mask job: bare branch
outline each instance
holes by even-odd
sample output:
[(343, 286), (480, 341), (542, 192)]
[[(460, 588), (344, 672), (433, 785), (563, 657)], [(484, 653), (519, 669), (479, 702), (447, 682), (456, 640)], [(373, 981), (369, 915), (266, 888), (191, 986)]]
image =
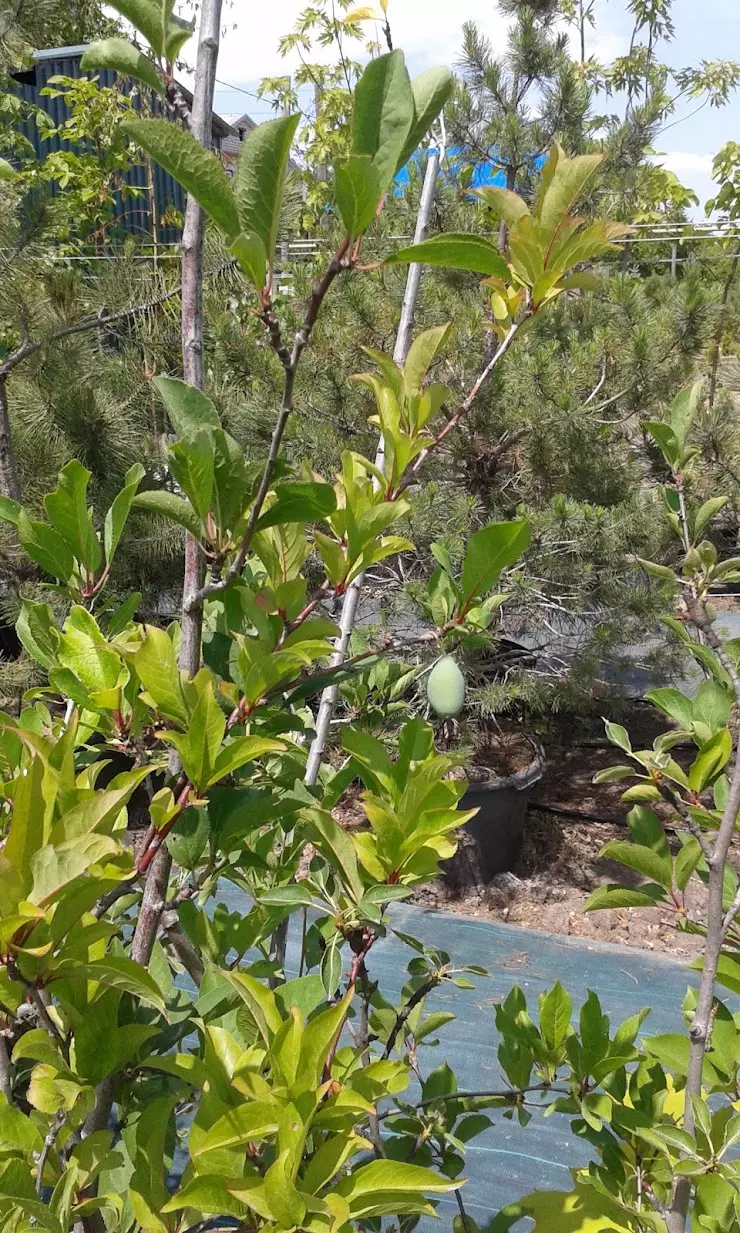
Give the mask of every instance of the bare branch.
[(397, 1038), (415, 1007), (444, 979), (444, 971), (434, 971), (423, 984), (417, 988), (409, 999), (399, 1011), (392, 1029), (387, 1041), (383, 1056), (384, 1060), (389, 1058), (393, 1050)]
[(129, 307), (113, 313), (86, 318), (79, 322), (59, 328), (39, 339), (33, 340), (27, 335), (20, 347), (10, 354), (0, 366), (0, 378), (7, 377), (13, 369), (25, 359), (51, 344), (57, 341), (97, 329), (101, 329), (147, 313), (161, 306), (181, 294), (181, 285), (178, 286), (143, 304)]
[(4, 1034), (0, 1031), (0, 1092), (5, 1098), (10, 1105), (13, 1101), (12, 1092), (11, 1064), (8, 1053), (6, 1038)]
[[(190, 386), (204, 388), (203, 323), (203, 257), (206, 222), (204, 211), (192, 194), (187, 201), (182, 246), (182, 281), (181, 342), (184, 379)], [(212, 116), (220, 33), (222, 0), (204, 0), (201, 5), (195, 78), (189, 127), (194, 138), (207, 148), (212, 140)], [(144, 859), (150, 862), (142, 901), (131, 947), (131, 957), (145, 966), (149, 963), (167, 894), (171, 862), (170, 853), (163, 843), (164, 827), (149, 847)], [(205, 565), (200, 545), (189, 533), (186, 539), (179, 666), (191, 678), (200, 668), (202, 636), (202, 605), (193, 607), (190, 600), (202, 585)], [(179, 756), (174, 749), (170, 756), (169, 770), (171, 774), (179, 771)], [(140, 857), (138, 870), (146, 868)]]
[(348, 267), (346, 256), (350, 238), (345, 237), (322, 278), (314, 287), (308, 301), (305, 315), (302, 323), (295, 335), (289, 363), (285, 369), (284, 387), (280, 412), (275, 426), (257, 494), (250, 513), (249, 521), (237, 554), (222, 579), (210, 581), (190, 597), (185, 606), (185, 612), (192, 612), (201, 608), (205, 599), (228, 588), (242, 572), (264, 503), (271, 484), (284, 433), (293, 407), (293, 398), (296, 373), (301, 356), (308, 342), (325, 297), (338, 274)]
[(55, 1116), (44, 1139), (43, 1146), (38, 1158), (36, 1169), (36, 1178), (35, 1187), (37, 1196), (41, 1196), (43, 1185), (43, 1173), (50, 1152), (54, 1146), (57, 1138), (68, 1117), (68, 1111), (60, 1109)]
[(416, 476), (428, 457), (457, 425), (469, 410), (480, 390), (490, 377), (499, 362), (507, 352), (517, 333), (521, 323), (513, 323), (497, 350), (481, 372), (455, 413), (438, 434), (432, 443), (420, 452), (410, 469), (399, 485), (397, 492), (402, 492), (414, 482)]

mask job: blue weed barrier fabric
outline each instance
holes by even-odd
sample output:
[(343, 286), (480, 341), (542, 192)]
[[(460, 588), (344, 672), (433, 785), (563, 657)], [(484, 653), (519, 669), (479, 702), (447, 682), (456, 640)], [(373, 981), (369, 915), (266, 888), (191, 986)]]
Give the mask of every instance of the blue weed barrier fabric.
[[(489, 979), (475, 977), (476, 990), (459, 990), (448, 984), (427, 997), (427, 1009), (453, 1010), (457, 1017), (440, 1031), (438, 1048), (420, 1048), (419, 1061), (424, 1074), (446, 1061), (455, 1072), (460, 1090), (496, 1090), (506, 1086), (497, 1061), (498, 1034), (495, 1027), (494, 1007), (518, 983), (536, 1016), (538, 995), (559, 980), (572, 997), (575, 1021), (590, 989), (595, 991), (614, 1026), (644, 1007), (651, 1009), (643, 1028), (645, 1034), (683, 1030), (681, 1004), (688, 983), (697, 984), (697, 975), (674, 961), (652, 956), (649, 952), (576, 938), (544, 934), (449, 913), (431, 912), (405, 904), (393, 904), (388, 916), (394, 928), (420, 938), (426, 945), (447, 951), (453, 964), (477, 963), (490, 971)], [(570, 1168), (587, 1163), (587, 1146), (571, 1134), (569, 1119), (559, 1114), (547, 1118), (536, 1111), (527, 1128), (493, 1111), (494, 1125), (467, 1146), (463, 1198), (470, 1215), (482, 1225), (501, 1208), (536, 1188), (571, 1189)], [(415, 953), (391, 933), (376, 943), (368, 958), (369, 973), (389, 999), (398, 999), (408, 974), (406, 966)], [(298, 974), (300, 938), (297, 918), (292, 919), (285, 970), (289, 980)], [(245, 905), (240, 892), (224, 886), (217, 898), (234, 911)], [(442, 1197), (437, 1210), (448, 1227), (458, 1209), (454, 1197)], [(426, 1232), (440, 1223), (423, 1221), (418, 1230)]]
[[(491, 973), (488, 980), (476, 977), (476, 991), (464, 991), (445, 985), (427, 999), (427, 1009), (452, 1009), (458, 1017), (439, 1032), (440, 1047), (420, 1050), (419, 1061), (425, 1073), (446, 1060), (455, 1072), (460, 1090), (496, 1090), (506, 1086), (495, 1056), (499, 1040), (494, 1021), (494, 1007), (516, 983), (523, 989), (535, 1017), (539, 994), (559, 980), (572, 996), (575, 1021), (590, 989), (596, 992), (613, 1026), (644, 1007), (651, 1008), (643, 1032), (682, 1031), (681, 1004), (688, 983), (697, 983), (697, 975), (675, 962), (655, 957), (648, 952), (557, 935), (549, 935), (447, 913), (426, 912), (408, 905), (393, 905), (393, 926), (449, 953), (452, 962), (481, 964)], [(463, 1196), (466, 1209), (481, 1225), (503, 1207), (536, 1188), (571, 1189), (569, 1169), (587, 1162), (587, 1147), (570, 1132), (569, 1119), (562, 1115), (545, 1116), (536, 1112), (526, 1128), (493, 1111), (494, 1125), (467, 1146)], [(367, 961), (373, 977), (390, 996), (399, 994), (411, 952), (393, 936), (376, 943)], [(442, 1198), (438, 1212), (449, 1224), (458, 1210), (454, 1198)]]

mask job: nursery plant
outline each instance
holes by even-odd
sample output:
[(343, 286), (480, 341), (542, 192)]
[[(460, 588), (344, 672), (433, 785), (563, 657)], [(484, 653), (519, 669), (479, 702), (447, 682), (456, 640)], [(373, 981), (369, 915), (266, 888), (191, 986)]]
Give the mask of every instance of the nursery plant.
[[(497, 346), (460, 402), (429, 375), (448, 338), (445, 323), (418, 334), (401, 364), (379, 351), (371, 355), (372, 422), (385, 444), (377, 463), (347, 449), (334, 477), (286, 461), (281, 444), (295, 405), (295, 374), (332, 284), (360, 266), (362, 246), (397, 169), (412, 154), (450, 93), (444, 69), (410, 81), (400, 50), (370, 60), (355, 88), (347, 159), (334, 167), (334, 200), (347, 232), (309, 295), (299, 328), (288, 336), (274, 303), (272, 279), (277, 223), (296, 116), (276, 118), (246, 138), (233, 189), (216, 157), (206, 150), (221, 5), (203, 3), (193, 108), (188, 121), (127, 119), (127, 136), (179, 179), (189, 193), (183, 256), (183, 370), (187, 380), (162, 372), (153, 381), (173, 429), (165, 464), (142, 490), (143, 467), (134, 465), (105, 516), (88, 505), (89, 472), (76, 459), (65, 466), (38, 519), (10, 496), (0, 506), (53, 602), (25, 598), (17, 626), (19, 640), (47, 677), (0, 726), (4, 840), (0, 856), (0, 1215), (8, 1232), (171, 1233), (195, 1229), (343, 1231), (393, 1217), (407, 1228), (452, 1195), (464, 1230), (473, 1228), (460, 1192), (464, 1144), (491, 1124), (485, 1109), (526, 1120), (533, 1101), (567, 1112), (603, 1156), (562, 1205), (596, 1214), (590, 1228), (639, 1228), (684, 1227), (691, 1188), (697, 1221), (711, 1220), (716, 1177), (731, 1187), (734, 1122), (702, 1104), (702, 1060), (716, 1032), (721, 1090), (737, 1094), (732, 1015), (712, 1006), (719, 956), (716, 916), (712, 916), (685, 1077), (674, 1059), (637, 1051), (640, 1015), (612, 1032), (593, 994), (573, 1032), (570, 1000), (559, 984), (541, 997), (537, 1027), (517, 990), (496, 1011), (504, 1083), (499, 1091), (461, 1092), (448, 1065), (426, 1065), (425, 1054), (452, 1015), (425, 1002), (442, 983), (463, 991), (486, 974), (396, 929), (392, 909), (455, 851), (462, 784), (449, 776), (455, 759), (435, 752), (431, 727), (415, 716), (384, 741), (356, 722), (342, 726), (343, 766), (304, 783), (313, 701), (326, 684), (347, 681), (407, 644), (392, 635), (339, 663), (325, 601), (342, 596), (368, 566), (408, 549), (399, 531), (428, 458), (469, 411), (480, 389), (539, 313), (564, 293), (589, 289), (582, 267), (624, 230), (614, 223), (582, 223), (573, 205), (600, 163), (599, 155), (569, 159), (554, 145), (531, 207), (507, 190), (486, 190), (487, 203), (508, 225), (507, 249), (468, 232), (440, 235), (393, 253), (388, 262), (438, 264), (484, 277)], [(202, 255), (206, 218), (236, 261), (285, 378), (267, 459), (245, 458), (203, 390)], [(426, 590), (435, 624), (418, 639), (444, 653), (492, 625), (529, 539), (526, 522), (488, 524), (471, 537), (459, 571), (443, 554)], [(642, 807), (632, 828), (638, 845), (654, 854), (653, 903), (668, 880), (707, 866), (714, 911), (737, 809), (735, 787), (706, 807), (701, 794), (721, 781), (733, 741), (698, 711), (692, 729), (701, 745), (684, 807), (700, 856), (677, 874)], [(167, 518), (188, 534), (182, 618), (167, 628), (137, 623), (138, 595), (112, 605), (106, 597), (132, 508)], [(150, 57), (121, 40), (88, 51), (89, 61), (158, 82), (180, 117), (171, 71), (186, 32), (167, 4), (116, 0), (150, 45)], [(658, 439), (673, 431), (676, 478), (665, 497), (687, 535), (697, 538), (716, 506), (688, 521), (683, 483), (692, 400), (672, 425), (655, 425)], [(378, 986), (372, 950), (391, 931), (409, 948), (408, 974), (398, 999)], [(719, 567), (706, 545), (684, 542), (689, 604), (700, 604)], [(365, 827), (347, 833), (331, 810), (351, 779), (361, 781)], [(284, 954), (282, 924), (306, 910), (295, 953)], [(675, 781), (647, 757), (648, 790)], [(711, 620), (692, 607), (706, 631), (699, 659), (711, 663)], [(538, 1209), (536, 1197), (499, 1220)], [(705, 837), (723, 809), (714, 845)]]

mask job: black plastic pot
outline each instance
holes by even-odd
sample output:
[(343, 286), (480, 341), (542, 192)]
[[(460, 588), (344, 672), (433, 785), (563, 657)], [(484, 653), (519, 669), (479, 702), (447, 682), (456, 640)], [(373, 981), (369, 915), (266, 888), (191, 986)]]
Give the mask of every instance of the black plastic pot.
[(470, 784), (460, 803), (461, 810), (477, 808), (479, 812), (460, 830), (461, 841), (456, 856), (445, 864), (445, 871), (449, 881), (460, 889), (473, 884), (487, 884), (498, 874), (512, 869), (521, 849), (528, 806), (532, 788), (541, 779), (545, 765), (544, 751), (537, 740), (530, 738), (534, 756), (528, 766), (508, 776)]

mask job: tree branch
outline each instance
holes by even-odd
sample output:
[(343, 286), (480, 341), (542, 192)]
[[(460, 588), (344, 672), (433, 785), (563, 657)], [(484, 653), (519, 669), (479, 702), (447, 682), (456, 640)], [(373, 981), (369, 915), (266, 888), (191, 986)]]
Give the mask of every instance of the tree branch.
[[(692, 1135), (696, 1126), (691, 1096), (701, 1097), (703, 1062), (711, 1034), (715, 986), (719, 958), (726, 931), (723, 898), (725, 865), (740, 809), (740, 759), (736, 754), (729, 792), (718, 831), (707, 861), (709, 869), (707, 913), (707, 932), (704, 951), (704, 963), (697, 998), (696, 1008), (689, 1032), (689, 1060), (685, 1092), (686, 1097), (683, 1130)], [(690, 619), (703, 634), (727, 671), (733, 690), (736, 708), (740, 711), (740, 678), (713, 627), (703, 601), (683, 599)], [(666, 1222), (669, 1233), (685, 1233), (691, 1188), (690, 1178), (678, 1177)]]
[(402, 479), (395, 494), (398, 495), (413, 483), (417, 474), (429, 456), (458, 424), (469, 410), (482, 387), (489, 378), (497, 365), (508, 350), (518, 331), (520, 323), (514, 323), (489, 362), (485, 366), (471, 388), (454, 414), (437, 435), (432, 443), (420, 452), (410, 469)]
[[(184, 380), (197, 389), (204, 388), (203, 323), (203, 257), (206, 220), (203, 210), (194, 197), (188, 195), (182, 249), (182, 286), (181, 341)], [(212, 116), (220, 33), (222, 0), (203, 0), (201, 7), (196, 68), (190, 124), (191, 134), (207, 149), (212, 139)], [(163, 845), (164, 827), (145, 857), (150, 864), (131, 949), (131, 958), (148, 966), (167, 894), (171, 862), (168, 849)], [(190, 534), (186, 537), (179, 667), (190, 677), (195, 676), (200, 666), (202, 635), (202, 604), (193, 606), (191, 601), (202, 585), (205, 565), (199, 542)], [(169, 763), (170, 774), (177, 773), (180, 767), (179, 755), (173, 749)]]
[[(302, 323), (295, 335), (289, 362), (285, 368), (283, 394), (280, 411), (273, 432), (268, 453), (257, 494), (253, 503), (247, 527), (237, 553), (223, 578), (210, 581), (188, 599), (185, 610), (189, 613), (201, 608), (205, 599), (228, 588), (242, 572), (266, 496), (270, 488), (283, 437), (293, 406), (295, 378), (301, 356), (308, 342), (325, 297), (338, 274), (347, 267), (346, 255), (349, 245), (349, 237), (345, 237), (322, 278), (314, 287), (308, 301), (305, 315)], [(277, 336), (271, 331), (271, 340), (275, 346)]]
[(175, 953), (196, 986), (200, 987), (205, 971), (204, 966), (197, 952), (180, 927), (177, 915), (174, 911), (171, 915), (167, 913), (163, 918), (163, 925), (165, 933)]
[(54, 342), (96, 329), (101, 329), (120, 322), (149, 312), (181, 294), (181, 285), (177, 287), (141, 305), (131, 306), (114, 313), (86, 318), (79, 322), (59, 328), (40, 339), (33, 340), (27, 336), (21, 345), (0, 364), (0, 378), (8, 376), (19, 363)]
[[(572, 1095), (570, 1088), (558, 1087), (553, 1084), (543, 1083), (518, 1089), (514, 1088), (475, 1091), (471, 1090), (456, 1091), (424, 1099), (415, 1103), (412, 1107), (417, 1111), (438, 1103), (459, 1100), (501, 1100), (511, 1103), (521, 1099), (527, 1094), (535, 1092), (551, 1093), (561, 1095)], [(381, 1121), (399, 1114), (399, 1109), (391, 1108), (382, 1111), (378, 1116)]]
[(45, 1137), (37, 1162), (35, 1186), (37, 1196), (41, 1196), (43, 1185), (43, 1173), (50, 1152), (54, 1146), (57, 1138), (68, 1116), (68, 1112), (60, 1109), (55, 1116)]
[(5, 1035), (0, 1031), (0, 1091), (7, 1101), (9, 1105), (13, 1103), (11, 1067)]
[(707, 399), (708, 408), (712, 411), (715, 401), (719, 366), (721, 355), (721, 345), (725, 324), (727, 304), (731, 288), (737, 274), (739, 254), (735, 254), (732, 259), (731, 267), (724, 284), (720, 304), (720, 308), (712, 348)]
[(403, 1028), (415, 1006), (419, 1004), (444, 978), (444, 971), (436, 971), (418, 988), (399, 1011), (384, 1050), (383, 1059), (387, 1060), (390, 1056), (395, 1045), (396, 1039)]

